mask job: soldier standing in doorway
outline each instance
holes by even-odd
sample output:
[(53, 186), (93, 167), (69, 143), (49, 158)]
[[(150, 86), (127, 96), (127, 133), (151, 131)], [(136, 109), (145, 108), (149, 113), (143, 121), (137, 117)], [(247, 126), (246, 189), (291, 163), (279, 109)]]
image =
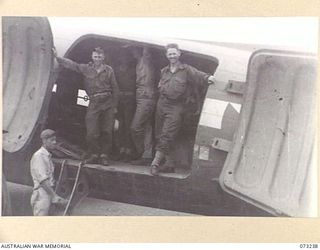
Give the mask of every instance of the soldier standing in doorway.
[(87, 133), (86, 137), (88, 149), (86, 163), (100, 163), (103, 165), (108, 165), (109, 156), (111, 152), (112, 144), (112, 132), (114, 121), (114, 115), (117, 111), (119, 89), (115, 77), (113, 69), (104, 63), (105, 55), (104, 51), (99, 47), (92, 50), (92, 61), (87, 64), (79, 64), (69, 59), (58, 57), (54, 48), (53, 50), (54, 54), (59, 64), (66, 68), (82, 74), (84, 77), (84, 81), (85, 89), (90, 99), (90, 101), (85, 117)]
[[(156, 137), (157, 141), (156, 148), (156, 153), (151, 165), (151, 174), (156, 175), (160, 172), (174, 172), (175, 164), (174, 160), (171, 158), (169, 153), (174, 145), (173, 144), (182, 125), (182, 120), (184, 112), (188, 89), (191, 84), (201, 84), (205, 83), (210, 84), (214, 82), (214, 77), (206, 73), (202, 72), (191, 66), (180, 62), (179, 57), (180, 59), (181, 52), (177, 44), (168, 44), (166, 47), (166, 56), (170, 64), (161, 70), (161, 78), (158, 86), (159, 88), (160, 96), (157, 104), (156, 115)], [(164, 165), (160, 165), (164, 159), (165, 161)]]
[(137, 153), (138, 159), (130, 163), (135, 165), (148, 165), (151, 163), (153, 156), (153, 118), (156, 105), (157, 91), (157, 87), (156, 70), (153, 63), (151, 54), (149, 48), (143, 47), (145, 48), (135, 48), (132, 53), (137, 60), (136, 71), (136, 111), (131, 126), (131, 132)]
[(129, 52), (125, 50), (120, 53), (118, 65), (115, 69), (115, 73), (120, 92), (119, 97), (119, 101), (117, 117), (119, 121), (118, 142), (120, 150), (119, 159), (126, 161), (130, 161), (134, 156), (134, 146), (133, 141), (131, 136), (130, 127), (135, 113), (136, 105), (136, 75), (135, 62)]

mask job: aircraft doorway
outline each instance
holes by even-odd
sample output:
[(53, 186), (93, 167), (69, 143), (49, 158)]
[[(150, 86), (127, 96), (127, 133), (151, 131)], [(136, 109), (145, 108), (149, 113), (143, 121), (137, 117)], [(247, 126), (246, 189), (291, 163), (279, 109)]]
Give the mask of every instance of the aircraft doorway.
[[(59, 137), (65, 142), (70, 143), (75, 151), (80, 152), (80, 154), (86, 150), (86, 140), (85, 115), (90, 99), (85, 91), (82, 76), (69, 70), (60, 68), (57, 77), (49, 108), (48, 127), (57, 131)], [(125, 57), (130, 63), (131, 67), (135, 67), (136, 62), (129, 47), (147, 47), (151, 50), (152, 60), (157, 72), (157, 82), (159, 81), (160, 75), (160, 70), (168, 64), (163, 47), (124, 40), (95, 35), (86, 35), (78, 39), (65, 54), (66, 57), (78, 63), (88, 63), (91, 58), (91, 52), (96, 47), (100, 47), (105, 51), (106, 57), (105, 62), (113, 68), (117, 76), (117, 70), (121, 65), (121, 58)], [(207, 88), (202, 86), (195, 90), (197, 96), (191, 98), (185, 113), (182, 128), (175, 144), (175, 150), (171, 153), (178, 165), (174, 174), (166, 174), (164, 175), (178, 178), (186, 178), (191, 172), (193, 156), (194, 143), (202, 106), (207, 92)], [(189, 64), (202, 71), (213, 74), (217, 66), (217, 60), (208, 56), (200, 55), (188, 52), (183, 52), (181, 61)], [(110, 168), (116, 171), (121, 171), (144, 174), (149, 174), (149, 166), (133, 166), (121, 159), (117, 158), (111, 162), (110, 166), (104, 168)], [(119, 149), (117, 144), (118, 132), (116, 128), (118, 121), (116, 116), (113, 145), (113, 157), (119, 153)], [(154, 127), (154, 118), (151, 125)]]

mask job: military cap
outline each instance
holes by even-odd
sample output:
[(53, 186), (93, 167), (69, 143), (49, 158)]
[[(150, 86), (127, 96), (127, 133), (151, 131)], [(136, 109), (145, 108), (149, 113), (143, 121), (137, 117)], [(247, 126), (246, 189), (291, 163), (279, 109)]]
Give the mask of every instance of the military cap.
[(50, 129), (46, 129), (42, 131), (40, 137), (42, 139), (47, 139), (52, 137), (56, 135), (55, 131)]

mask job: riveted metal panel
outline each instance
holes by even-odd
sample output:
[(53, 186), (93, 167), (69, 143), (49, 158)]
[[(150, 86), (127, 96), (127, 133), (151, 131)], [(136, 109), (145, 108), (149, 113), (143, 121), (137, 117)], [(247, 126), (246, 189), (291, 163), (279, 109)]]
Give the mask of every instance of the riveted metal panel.
[(247, 81), (247, 87), (241, 112), (239, 125), (233, 141), (233, 145), (225, 163), (220, 179), (220, 183), (225, 190), (247, 201), (276, 215), (295, 216), (314, 216), (316, 210), (316, 192), (317, 188), (311, 180), (315, 173), (316, 167), (314, 159), (315, 119), (316, 111), (315, 106), (316, 60), (313, 56), (287, 52), (261, 51), (256, 53), (251, 57), (248, 68)]
[(49, 97), (52, 87), (50, 80), (51, 69), (53, 62), (52, 53), (53, 41), (50, 26), (46, 18), (32, 17), (2, 17), (3, 47), (3, 128), (4, 132), (3, 137), (3, 147), (6, 152), (14, 152), (18, 151), (25, 146), (35, 130), (36, 124), (42, 121), (45, 115), (45, 111), (43, 107), (44, 101), (48, 102)]

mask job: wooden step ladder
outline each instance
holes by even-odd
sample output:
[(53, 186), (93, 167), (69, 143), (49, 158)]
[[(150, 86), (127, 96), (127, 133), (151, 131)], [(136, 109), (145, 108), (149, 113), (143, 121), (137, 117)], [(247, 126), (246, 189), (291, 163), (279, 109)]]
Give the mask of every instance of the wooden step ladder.
[(62, 216), (71, 215), (72, 209), (84, 199), (89, 193), (89, 186), (83, 168), (84, 163), (80, 160), (75, 170), (75, 166), (67, 166), (67, 158), (62, 162), (61, 166), (58, 179), (56, 185), (55, 191), (59, 196), (68, 200), (67, 204), (62, 207), (56, 206), (55, 216)]

